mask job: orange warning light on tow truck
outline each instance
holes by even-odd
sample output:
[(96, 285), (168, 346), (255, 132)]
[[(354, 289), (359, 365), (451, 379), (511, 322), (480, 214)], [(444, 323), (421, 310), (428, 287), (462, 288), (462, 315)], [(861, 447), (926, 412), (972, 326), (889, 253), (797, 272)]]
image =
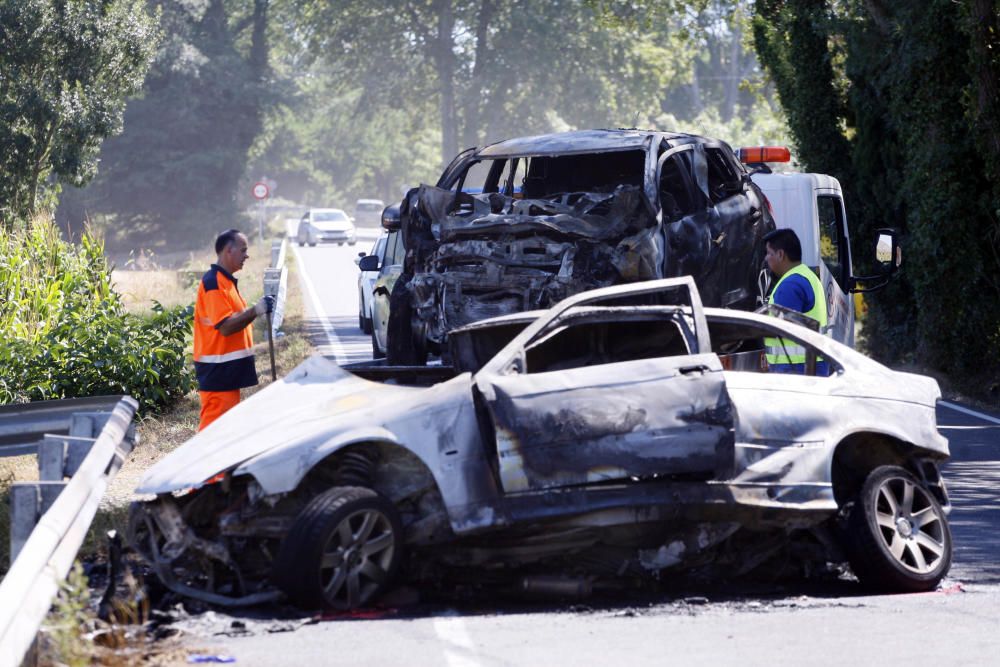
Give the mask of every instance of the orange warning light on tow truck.
[(787, 147), (779, 146), (759, 146), (757, 147), (745, 147), (737, 149), (737, 154), (740, 161), (745, 164), (753, 164), (773, 162), (790, 162), (790, 152)]

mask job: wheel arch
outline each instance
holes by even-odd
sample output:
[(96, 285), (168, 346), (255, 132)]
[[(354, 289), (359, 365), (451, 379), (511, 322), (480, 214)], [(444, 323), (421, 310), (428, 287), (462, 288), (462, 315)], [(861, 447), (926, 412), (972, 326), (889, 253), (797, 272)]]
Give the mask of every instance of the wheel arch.
[(882, 465), (897, 465), (909, 471), (925, 484), (943, 506), (949, 505), (938, 468), (938, 462), (941, 458), (940, 454), (888, 433), (871, 431), (862, 431), (849, 434), (838, 443), (831, 459), (830, 477), (836, 502), (839, 507), (843, 507), (857, 496), (869, 472)]
[(327, 479), (341, 485), (363, 486), (375, 490), (397, 504), (416, 495), (433, 489), (440, 493), (437, 481), (429, 465), (415, 452), (396, 441), (386, 438), (366, 438), (346, 443), (328, 453), (309, 468), (300, 484)]

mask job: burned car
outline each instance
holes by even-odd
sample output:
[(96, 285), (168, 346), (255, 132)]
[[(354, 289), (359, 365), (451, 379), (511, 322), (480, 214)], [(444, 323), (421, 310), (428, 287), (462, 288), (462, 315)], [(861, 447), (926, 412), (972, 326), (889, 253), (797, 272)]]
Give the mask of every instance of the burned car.
[[(525, 589), (570, 581), (641, 580), (716, 565), (729, 575), (752, 569), (792, 544), (807, 563), (848, 563), (865, 585), (894, 592), (934, 588), (949, 569), (953, 544), (946, 519), (950, 506), (938, 466), (948, 457), (948, 442), (937, 432), (935, 408), (940, 392), (933, 378), (895, 372), (822, 335), (778, 318), (728, 309), (704, 308), (690, 276), (603, 288), (575, 295), (544, 311), (501, 316), (452, 331), (454, 376), (427, 388), (372, 382), (317, 355), (238, 406), (147, 471), (137, 491), (156, 496), (132, 507), (129, 538), (169, 589), (210, 602), (240, 605), (284, 596), (304, 607), (350, 608), (368, 604), (390, 585), (400, 568), (417, 585), (461, 572), (492, 579), (504, 573), (523, 578)], [(803, 348), (809, 360), (822, 355), (834, 372), (829, 376), (768, 373), (763, 358), (764, 337), (779, 337)]]
[(403, 272), (391, 296), (387, 352), (389, 364), (424, 363), (429, 351), (448, 353), (447, 332), (480, 319), (551, 306), (574, 293), (610, 285), (692, 274), (706, 305), (751, 310), (762, 301), (763, 235), (775, 227), (763, 196), (727, 143), (694, 135), (636, 130), (588, 130), (512, 139), (460, 153), (434, 186), (424, 185), (407, 193), (399, 209), (399, 220), (389, 215), (382, 224), (400, 225), (407, 251)]

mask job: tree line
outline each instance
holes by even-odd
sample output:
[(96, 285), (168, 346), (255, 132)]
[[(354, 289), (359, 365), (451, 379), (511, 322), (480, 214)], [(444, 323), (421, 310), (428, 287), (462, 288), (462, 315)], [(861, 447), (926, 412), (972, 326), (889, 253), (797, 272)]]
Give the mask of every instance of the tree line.
[(886, 361), (919, 361), (946, 372), (973, 392), (996, 386), (1000, 361), (1000, 32), (1000, 4), (995, 0), (928, 0), (918, 3), (898, 3), (885, 0), (756, 0), (753, 33), (756, 50), (775, 82), (804, 167), (836, 176), (845, 188), (853, 238), (870, 239), (878, 227), (896, 227), (904, 232), (904, 270), (900, 280), (869, 300), (870, 310), (864, 329), (871, 353)]
[(207, 0), (201, 3), (149, 0), (150, 9), (158, 13), (163, 36), (140, 96), (128, 103), (122, 134), (105, 141), (98, 176), (86, 189), (63, 192), (59, 213), (60, 221), (90, 220), (104, 228), (110, 246), (202, 245), (226, 221), (236, 220), (250, 202), (250, 184), (264, 176), (273, 182), (278, 200), (308, 205), (349, 207), (364, 196), (397, 201), (406, 187), (433, 180), (460, 149), (508, 137), (574, 128), (638, 126), (721, 133), (736, 139), (781, 141), (787, 132), (776, 98), (763, 95), (765, 81), (749, 42), (749, 4), (744, 0), (664, 3), (623, 13), (614, 2), (605, 6), (592, 0), (532, 1), (514, 4), (487, 0)]

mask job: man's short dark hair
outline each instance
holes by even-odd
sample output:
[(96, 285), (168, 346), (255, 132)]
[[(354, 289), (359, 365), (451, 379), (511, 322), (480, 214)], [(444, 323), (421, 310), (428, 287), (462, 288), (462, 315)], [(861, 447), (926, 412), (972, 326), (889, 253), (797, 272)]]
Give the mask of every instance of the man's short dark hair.
[(788, 259), (794, 262), (800, 262), (802, 255), (801, 243), (795, 231), (789, 228), (780, 228), (767, 233), (762, 239), (775, 250), (783, 250)]
[(236, 241), (238, 235), (242, 234), (239, 229), (231, 228), (219, 234), (216, 239), (215, 244), (215, 252), (219, 254), (230, 244)]

